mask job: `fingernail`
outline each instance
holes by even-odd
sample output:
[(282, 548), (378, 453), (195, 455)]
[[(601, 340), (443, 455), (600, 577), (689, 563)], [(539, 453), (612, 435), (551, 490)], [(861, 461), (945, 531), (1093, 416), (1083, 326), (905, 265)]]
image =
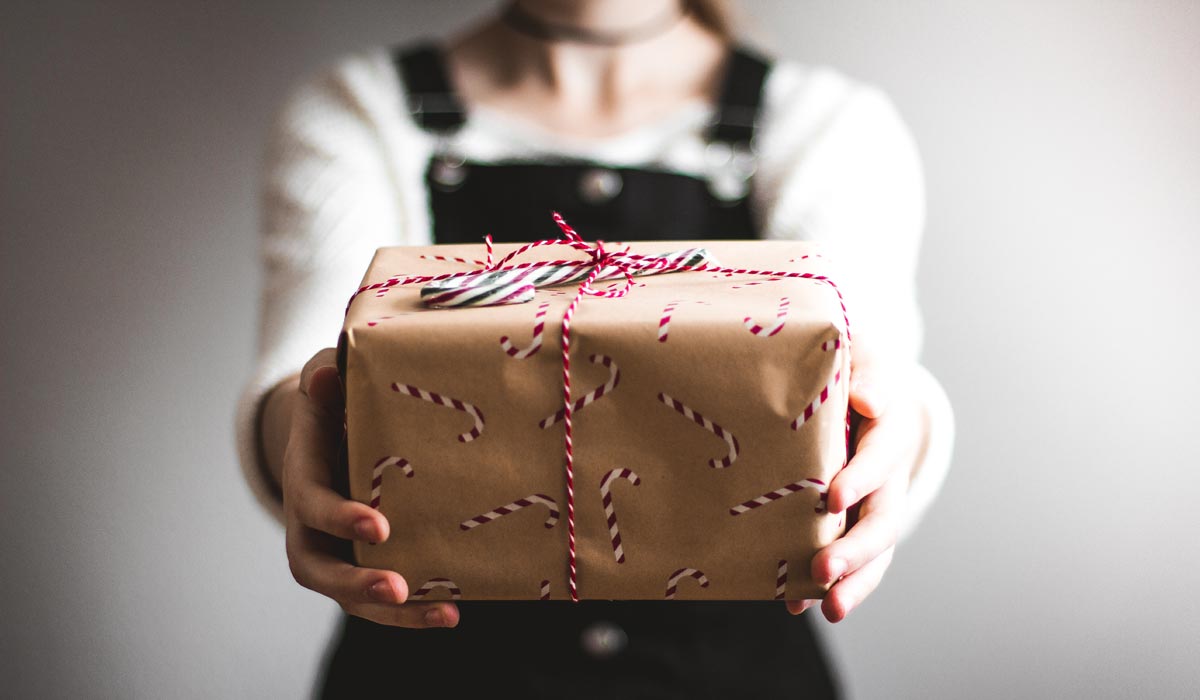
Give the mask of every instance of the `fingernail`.
[(845, 574), (848, 566), (846, 561), (843, 559), (834, 559), (830, 561), (829, 570), (829, 575), (827, 582), (831, 583), (836, 581)]
[(365, 540), (373, 544), (376, 538), (372, 519), (363, 517), (355, 522), (353, 528), (356, 535), (359, 539)]
[(439, 627), (444, 626), (445, 622), (444, 616), (441, 610), (436, 608), (428, 611), (424, 616), (424, 621), (428, 626)]
[(858, 502), (858, 495), (854, 489), (845, 489), (842, 494), (842, 506), (839, 512), (846, 510), (854, 505)]
[(391, 586), (385, 578), (371, 585), (369, 589), (370, 595), (377, 600), (384, 602), (392, 602), (393, 598)]

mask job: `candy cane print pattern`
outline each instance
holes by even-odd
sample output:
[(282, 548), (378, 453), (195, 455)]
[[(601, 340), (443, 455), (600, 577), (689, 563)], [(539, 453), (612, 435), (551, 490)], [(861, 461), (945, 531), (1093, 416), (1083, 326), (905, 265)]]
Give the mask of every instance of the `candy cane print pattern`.
[(699, 305), (710, 305), (706, 301), (698, 301), (671, 300), (664, 308), (660, 318), (658, 333), (658, 342), (666, 342), (668, 339), (670, 326), (673, 314), (677, 306), (682, 303), (693, 303)]
[(524, 359), (538, 352), (542, 346), (545, 323), (544, 318), (549, 307), (550, 302), (543, 302), (539, 306), (535, 315), (531, 344), (523, 349), (515, 347), (508, 336), (500, 337), (500, 343), (504, 351), (510, 356), (516, 359)]
[(607, 523), (609, 528), (611, 543), (615, 560), (619, 564), (624, 563), (625, 559), (611, 494), (610, 492), (613, 480), (624, 479), (629, 481), (635, 486), (640, 485), (640, 477), (630, 469), (613, 469), (604, 476), (600, 483), (600, 490)]
[(550, 600), (550, 580), (542, 580), (540, 588), (540, 595), (539, 600)]
[(458, 585), (449, 579), (445, 578), (432, 578), (424, 583), (413, 593), (409, 597), (410, 600), (421, 600), (435, 589), (442, 588), (447, 589), (450, 593), (451, 599), (456, 600), (461, 599), (462, 593)]
[[(823, 387), (816, 398), (805, 407), (799, 416), (792, 421), (791, 426), (793, 430), (799, 430), (828, 399), (833, 387), (839, 383), (841, 371), (840, 366), (836, 371), (832, 381)], [(821, 349), (826, 352), (839, 350), (842, 346), (840, 334), (835, 340), (822, 342)]]
[(383, 479), (383, 471), (389, 467), (394, 466), (398, 468), (404, 473), (405, 477), (412, 478), (415, 473), (410, 463), (405, 459), (392, 456), (385, 456), (378, 461), (374, 466), (370, 507), (378, 509), (381, 501), (381, 490)]
[(770, 337), (775, 335), (784, 327), (790, 304), (789, 298), (785, 296), (781, 298), (777, 313), (776, 320), (773, 324), (765, 327), (755, 323), (752, 318), (748, 316), (744, 318), (744, 323), (747, 329), (753, 334), (760, 337)]
[(788, 570), (788, 564), (786, 560), (778, 560), (775, 600), (781, 600), (785, 598)]
[(819, 513), (825, 512), (825, 504), (827, 500), (827, 486), (823, 481), (815, 479), (804, 479), (787, 485), (730, 508), (730, 516), (737, 516), (770, 503), (807, 488), (814, 490), (818, 493), (818, 501), (815, 511)]
[(540, 494), (534, 494), (474, 517), (461, 523), (460, 528), (464, 531), (470, 530), (480, 525), (485, 524), (503, 516), (517, 511), (537, 503), (548, 507), (549, 515), (543, 526), (549, 529), (554, 527), (558, 521), (560, 514), (556, 501), (548, 496)]
[(827, 402), (830, 394), (831, 388), (837, 385), (840, 380), (841, 369), (839, 368), (835, 374), (833, 381), (823, 387), (819, 394), (811, 403), (807, 405), (799, 416), (792, 421), (791, 426), (793, 430), (799, 430), (807, 421), (811, 419), (820, 406)]
[(702, 588), (707, 588), (709, 585), (709, 580), (701, 571), (691, 568), (682, 568), (673, 573), (669, 578), (667, 584), (665, 599), (670, 600), (674, 599), (677, 591), (678, 582), (685, 577), (690, 577), (697, 580)]
[[(616, 388), (620, 379), (620, 371), (615, 362), (608, 356), (596, 354), (589, 357), (590, 361), (595, 364), (599, 364), (609, 369), (610, 377), (606, 383), (595, 389), (576, 401), (572, 406), (572, 411), (577, 412), (588, 405), (599, 399)], [(546, 429), (563, 420), (566, 412), (560, 408), (556, 413), (542, 420), (539, 424), (542, 429)]]
[(669, 331), (669, 327), (674, 310), (681, 300), (671, 300), (664, 308), (661, 315), (658, 332), (658, 342), (667, 342)]
[(720, 459), (709, 459), (710, 467), (721, 469), (729, 467), (737, 458), (740, 450), (738, 441), (734, 435), (674, 398), (664, 393), (659, 393), (657, 397), (659, 401), (672, 408), (679, 413), (725, 441), (729, 449), (728, 454)]
[(419, 256), (420, 258), (445, 262), (450, 262), (473, 265), (480, 266), (487, 264), (485, 261), (477, 260), (472, 260), (458, 257), (437, 255), (423, 255), (425, 254)]
[(443, 406), (452, 408), (470, 415), (474, 420), (474, 427), (457, 437), (460, 442), (469, 442), (479, 437), (484, 426), (484, 417), (478, 408), (469, 403), (418, 388), (408, 384), (392, 383), (392, 389), (397, 392)]

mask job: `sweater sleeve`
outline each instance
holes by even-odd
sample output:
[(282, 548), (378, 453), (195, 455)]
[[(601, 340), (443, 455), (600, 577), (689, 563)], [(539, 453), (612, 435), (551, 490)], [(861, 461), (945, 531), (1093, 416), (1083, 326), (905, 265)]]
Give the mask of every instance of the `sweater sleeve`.
[(395, 90), (380, 90), (378, 86), (395, 82), (387, 63), (356, 56), (298, 87), (273, 123), (265, 158), (261, 191), (260, 249), (262, 276), (256, 369), (241, 394), (236, 417), (236, 436), (242, 470), (251, 490), (265, 509), (282, 522), (280, 489), (265, 469), (259, 432), (260, 412), (264, 397), (282, 380), (299, 371), (316, 351), (336, 344), (346, 302), (359, 283), (375, 248), (401, 241), (395, 170), (388, 162), (377, 124), (380, 114), (390, 115), (387, 99), (396, 95)]
[(937, 380), (918, 363), (924, 331), (916, 294), (916, 268), (925, 218), (924, 177), (915, 141), (887, 96), (876, 88), (856, 84), (830, 69), (781, 64), (767, 83), (766, 106), (760, 145), (762, 156), (755, 190), (762, 229), (769, 238), (804, 239), (820, 242), (834, 260), (856, 336), (910, 369), (905, 386), (919, 399), (928, 419), (929, 432), (910, 487), (904, 536), (911, 532), (939, 490), (949, 467), (954, 427), (949, 401)]

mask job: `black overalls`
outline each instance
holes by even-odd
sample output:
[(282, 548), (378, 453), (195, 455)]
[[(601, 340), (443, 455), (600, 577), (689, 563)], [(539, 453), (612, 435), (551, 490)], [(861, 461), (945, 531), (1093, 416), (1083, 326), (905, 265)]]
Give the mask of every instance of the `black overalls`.
[[(413, 630), (387, 627), (347, 616), (322, 681), (324, 697), (469, 697), (560, 698), (837, 697), (835, 681), (807, 620), (790, 616), (781, 602), (460, 602), (461, 622), (456, 629)], [(768, 63), (740, 48), (731, 52), (715, 124), (711, 127), (706, 155), (710, 171), (703, 178), (647, 169), (609, 168), (579, 161), (475, 163), (454, 156), (444, 140), (465, 122), (465, 112), (447, 80), (440, 52), (431, 46), (396, 53), (414, 121), (439, 139), (426, 174), (436, 243), (477, 242), (488, 232), (499, 242), (520, 242), (557, 236), (550, 212), (557, 209), (588, 240), (751, 239), (758, 237), (747, 197), (756, 162), (750, 149)]]

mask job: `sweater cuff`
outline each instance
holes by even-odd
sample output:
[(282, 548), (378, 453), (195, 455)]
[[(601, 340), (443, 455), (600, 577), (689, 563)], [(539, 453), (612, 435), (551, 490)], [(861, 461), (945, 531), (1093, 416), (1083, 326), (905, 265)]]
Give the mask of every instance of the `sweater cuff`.
[(900, 540), (906, 539), (914, 530), (939, 492), (950, 468), (955, 429), (954, 416), (948, 397), (939, 382), (923, 367), (917, 366), (914, 378), (914, 391), (919, 397), (928, 419), (928, 432), (923, 453), (913, 472), (908, 492), (906, 516), (900, 534)]
[(236, 439), (238, 456), (243, 476), (259, 504), (281, 525), (285, 524), (281, 489), (267, 469), (260, 434), (261, 415), (267, 395), (284, 379), (297, 371), (289, 367), (265, 367), (246, 385), (239, 400), (236, 413)]

